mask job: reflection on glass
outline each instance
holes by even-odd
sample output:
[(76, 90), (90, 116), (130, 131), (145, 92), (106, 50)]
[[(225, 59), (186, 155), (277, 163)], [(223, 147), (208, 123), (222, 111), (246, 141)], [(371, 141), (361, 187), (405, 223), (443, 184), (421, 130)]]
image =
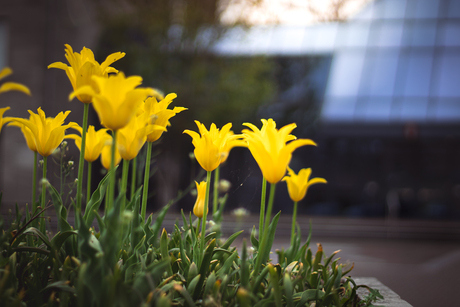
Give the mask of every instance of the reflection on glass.
[(408, 18), (414, 18), (418, 19), (423, 18), (437, 18), (439, 10), (439, 0), (418, 0), (416, 1), (409, 1), (408, 4), (406, 16)]
[(359, 99), (357, 105), (355, 115), (355, 120), (360, 121), (385, 122), (389, 121), (392, 109), (392, 99), (388, 97), (389, 98), (377, 97), (371, 97), (367, 98), (363, 98)]
[(409, 28), (410, 32), (409, 36), (410, 38), (410, 44), (414, 46), (432, 46), (435, 44), (436, 32), (436, 21), (417, 21), (412, 24), (412, 27)]
[(428, 96), (430, 92), (431, 70), (432, 66), (433, 56), (432, 52), (423, 52), (412, 51), (402, 56), (402, 60), (407, 61), (407, 66), (406, 70), (400, 73), (405, 73), (403, 95), (408, 96)]
[(435, 86), (434, 95), (444, 97), (460, 97), (460, 88), (459, 84), (460, 76), (460, 58), (457, 52), (450, 52), (446, 51), (438, 54), (441, 56), (438, 60), (439, 64), (434, 66), (435, 72), (434, 78)]
[(342, 25), (339, 30), (337, 37), (337, 43), (336, 48), (356, 47), (366, 47), (367, 45), (369, 33), (370, 23), (365, 21), (355, 21), (355, 22)]
[(423, 121), (427, 118), (428, 98), (426, 97), (420, 98), (410, 97), (406, 97), (401, 100), (397, 100), (395, 108), (398, 108), (400, 112), (399, 116), (401, 121), (410, 121), (414, 120), (419, 121)]
[(392, 21), (390, 22), (385, 22), (375, 23), (372, 27), (369, 41), (371, 46), (380, 47), (396, 47), (401, 45), (402, 34), (403, 30), (403, 21)]
[(374, 96), (389, 96), (393, 95), (393, 89), (394, 91), (396, 73), (398, 61), (398, 52), (388, 52), (384, 50), (370, 55), (366, 58), (366, 65), (369, 65), (368, 69), (371, 73), (368, 78), (369, 83), (365, 85), (363, 91), (369, 95)]
[(353, 96), (357, 95), (360, 81), (364, 58), (364, 51), (344, 52), (336, 53), (333, 60), (327, 94), (333, 96)]
[(356, 104), (356, 98), (338, 97), (326, 97), (325, 101), (324, 101), (321, 113), (321, 118), (329, 122), (336, 122), (351, 121), (353, 120)]
[(446, 21), (439, 26), (438, 44), (445, 46), (460, 46), (460, 22), (450, 21)]
[(382, 17), (386, 19), (400, 19), (404, 18), (405, 11), (406, 7), (406, 0), (387, 0), (385, 1), (380, 1), (385, 4), (384, 5), (384, 12)]
[(319, 25), (316, 29), (315, 50), (315, 51), (319, 52), (320, 51), (331, 51), (334, 47), (336, 37), (338, 30), (338, 24), (334, 23), (326, 23), (328, 24), (323, 24)]
[(457, 121), (460, 117), (460, 105), (458, 101), (458, 99), (448, 98), (444, 98), (446, 99), (438, 99), (435, 108), (435, 112), (436, 120), (440, 122), (451, 121)]

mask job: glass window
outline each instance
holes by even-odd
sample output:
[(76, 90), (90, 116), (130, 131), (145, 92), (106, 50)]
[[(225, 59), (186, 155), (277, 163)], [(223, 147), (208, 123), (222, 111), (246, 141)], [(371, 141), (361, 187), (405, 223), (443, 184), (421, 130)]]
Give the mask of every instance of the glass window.
[(356, 103), (356, 99), (353, 97), (326, 97), (322, 107), (321, 116), (322, 120), (329, 121), (335, 121), (340, 122), (349, 121), (353, 121), (355, 111)]
[(284, 53), (295, 54), (299, 54), (303, 51), (302, 49), (303, 41), (304, 37), (305, 27), (289, 27), (285, 32), (285, 37), (280, 40), (283, 44), (284, 45), (283, 49)]
[(433, 58), (432, 52), (420, 52), (414, 51), (407, 54), (401, 56), (402, 60), (407, 62), (407, 65), (405, 71), (400, 72), (405, 75), (403, 83), (402, 94), (405, 96), (429, 96), (430, 90), (431, 73)]
[(444, 52), (440, 53), (437, 53), (435, 58), (436, 64), (434, 67), (434, 72), (433, 81), (435, 82), (434, 91), (434, 95), (444, 97), (456, 97), (460, 96), (460, 88), (459, 84), (460, 76), (460, 54), (453, 52)]
[(436, 34), (436, 21), (417, 21), (412, 24), (412, 27), (409, 28), (410, 32), (409, 37), (410, 35), (410, 44), (413, 46), (432, 46), (435, 44)]
[(406, 16), (408, 18), (437, 18), (439, 10), (439, 0), (410, 0), (408, 4)]
[(422, 121), (426, 120), (427, 116), (428, 102), (428, 98), (426, 97), (422, 98), (407, 97), (396, 101), (394, 108), (399, 110), (400, 121), (411, 121), (413, 120)]
[(460, 16), (460, 1), (456, 0), (450, 0), (447, 12), (447, 17), (452, 18), (459, 18)]
[(392, 100), (391, 98), (374, 97), (370, 97), (365, 99), (361, 99), (358, 102), (355, 114), (355, 120), (359, 121), (378, 122), (385, 122), (389, 121), (391, 112)]
[(367, 46), (367, 44), (369, 33), (370, 23), (365, 21), (360, 22), (355, 22), (344, 24), (340, 27), (337, 37), (337, 42), (336, 48), (351, 47), (363, 47)]
[(395, 47), (401, 45), (401, 41), (403, 30), (403, 21), (387, 21), (385, 22), (375, 23), (371, 29), (371, 33), (369, 37), (369, 41), (371, 46), (380, 47)]
[(440, 122), (451, 121), (458, 121), (460, 118), (460, 101), (457, 99), (438, 99), (435, 106), (434, 111), (435, 109), (435, 116), (436, 120)]
[(384, 12), (382, 17), (386, 19), (403, 19), (405, 14), (406, 4), (406, 0), (388, 0), (384, 1), (380, 1), (384, 3)]
[(355, 96), (357, 95), (360, 82), (364, 58), (364, 51), (358, 50), (360, 51), (346, 52), (336, 52), (333, 59), (331, 69), (327, 91), (327, 95), (334, 96)]
[(316, 34), (314, 44), (314, 50), (318, 52), (330, 52), (334, 48), (336, 36), (338, 31), (338, 23), (326, 23), (320, 25), (315, 28)]
[(363, 71), (366, 71), (360, 93), (367, 95), (376, 96), (392, 96), (394, 90), (396, 73), (398, 61), (398, 53), (393, 51), (387, 51), (383, 50), (367, 55)]
[(439, 27), (440, 32), (438, 36), (439, 41), (437, 42), (441, 45), (448, 46), (460, 46), (460, 22), (449, 21), (445, 21), (447, 22), (442, 23)]

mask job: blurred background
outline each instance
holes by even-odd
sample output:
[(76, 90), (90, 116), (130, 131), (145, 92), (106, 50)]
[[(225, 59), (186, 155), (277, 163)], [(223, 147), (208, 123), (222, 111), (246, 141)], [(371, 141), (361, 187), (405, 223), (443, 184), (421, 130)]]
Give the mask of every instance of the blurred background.
[[(232, 121), (234, 133), (240, 133), (245, 121), (261, 127), (260, 118), (273, 118), (280, 127), (293, 122), (298, 126), (293, 132), (298, 138), (312, 138), (319, 147), (306, 146), (295, 151), (291, 166), (296, 171), (311, 166), (314, 176), (326, 178), (329, 184), (313, 186), (299, 206), (299, 214), (313, 218), (315, 235), (327, 241), (332, 238), (403, 239), (418, 240), (413, 250), (445, 251), (448, 266), (460, 262), (458, 244), (460, 235), (460, 0), (454, 0), (176, 0), (0, 0), (0, 67), (10, 66), (15, 73), (6, 80), (23, 83), (31, 89), (31, 98), (17, 91), (0, 95), (0, 107), (12, 107), (4, 116), (28, 117), (27, 109), (35, 111), (40, 105), (49, 117), (70, 109), (69, 121), (81, 122), (83, 108), (79, 101), (68, 101), (71, 86), (64, 72), (46, 67), (57, 60), (65, 63), (64, 44), (70, 44), (77, 53), (85, 46), (95, 52), (97, 62), (103, 62), (108, 54), (119, 51), (126, 52), (126, 56), (112, 65), (127, 75), (143, 76), (143, 85), (178, 94), (172, 105), (189, 108), (170, 120), (172, 125), (155, 146), (154, 172), (151, 179), (149, 209), (155, 212), (191, 184), (199, 172), (200, 166), (188, 155), (193, 151), (190, 136), (181, 134), (184, 129), (197, 130), (194, 121), (221, 126)], [(4, 127), (0, 136), (0, 189), (3, 193), (3, 207), (9, 208), (31, 202), (33, 154), (29, 151), (18, 128)], [(237, 208), (244, 208), (257, 217), (260, 201), (261, 173), (247, 149), (235, 148), (221, 171), (221, 177), (232, 183), (226, 208), (228, 213)], [(284, 183), (279, 183), (274, 211), (282, 210), (288, 218), (293, 209)], [(191, 211), (195, 197), (187, 194), (172, 207), (171, 212)], [(397, 252), (409, 242), (388, 246), (378, 254), (391, 263), (399, 261), (385, 250)], [(412, 304), (424, 307), (418, 291), (401, 294)], [(391, 283), (395, 279), (370, 271), (373, 275), (400, 289), (409, 282)], [(65, 159), (77, 161), (79, 155), (72, 141)], [(52, 184), (59, 184), (57, 161), (49, 172)], [(419, 262), (407, 253), (399, 268)], [(94, 171), (93, 183), (103, 176), (103, 172)], [(90, 114), (90, 124), (97, 125), (97, 114)], [(75, 169), (67, 178), (70, 184), (77, 174)], [(430, 274), (440, 273), (431, 267)], [(434, 242), (448, 245), (433, 246)]]

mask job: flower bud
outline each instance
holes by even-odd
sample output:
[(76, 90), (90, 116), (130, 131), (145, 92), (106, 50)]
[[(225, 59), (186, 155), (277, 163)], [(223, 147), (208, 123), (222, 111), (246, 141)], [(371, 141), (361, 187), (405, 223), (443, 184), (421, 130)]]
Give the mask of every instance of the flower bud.
[[(205, 206), (206, 190), (207, 184), (205, 181), (199, 182), (201, 183), (196, 182), (197, 192), (197, 198), (193, 210), (194, 215), (198, 217), (198, 218), (202, 218), (204, 214)], [(208, 212), (208, 208), (206, 206), (206, 213)]]

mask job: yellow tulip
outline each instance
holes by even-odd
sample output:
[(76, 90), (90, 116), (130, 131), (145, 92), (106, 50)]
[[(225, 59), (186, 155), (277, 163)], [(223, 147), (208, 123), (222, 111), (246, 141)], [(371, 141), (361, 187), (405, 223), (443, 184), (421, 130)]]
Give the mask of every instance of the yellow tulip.
[(229, 130), (231, 131), (228, 131), (226, 137), (227, 141), (222, 149), (222, 154), (221, 152), (222, 158), (220, 164), (223, 164), (227, 159), (231, 150), (235, 147), (247, 147), (247, 146), (246, 142), (242, 139), (242, 135), (234, 135), (233, 131)]
[(178, 96), (174, 93), (169, 94), (158, 102), (155, 97), (150, 97), (146, 99), (144, 104), (142, 105), (140, 109), (143, 110), (144, 114), (149, 117), (151, 121), (150, 123), (160, 126), (164, 128), (163, 130), (157, 129), (150, 133), (147, 137), (147, 142), (154, 142), (159, 139), (164, 131), (167, 131), (167, 127), (171, 125), (169, 119), (173, 117), (178, 113), (188, 109), (187, 108), (181, 107), (174, 107), (174, 109), (167, 109), (171, 101)]
[(144, 114), (140, 114), (139, 116), (134, 116), (127, 125), (118, 131), (117, 136), (117, 147), (120, 154), (123, 159), (127, 160), (131, 160), (135, 158), (147, 140), (148, 135), (157, 131), (161, 132), (166, 131), (166, 128), (158, 125), (149, 123), (150, 121), (148, 117), (144, 116)]
[(307, 145), (316, 145), (316, 143), (309, 139), (296, 139), (296, 137), (290, 134), (297, 125), (293, 123), (276, 130), (276, 122), (272, 119), (262, 119), (263, 126), (261, 130), (251, 123), (244, 123), (244, 125), (252, 129), (252, 131), (245, 128), (242, 132), (248, 148), (261, 169), (264, 178), (270, 183), (277, 183), (282, 179), (291, 160), (293, 151), (299, 147)]
[[(13, 82), (4, 82), (0, 87), (0, 93), (1, 93), (14, 90), (23, 92), (24, 93), (28, 95), (30, 95), (30, 90), (25, 86), (21, 84)], [(6, 77), (7, 76), (12, 74), (12, 70), (10, 68), (6, 67), (0, 71), (0, 80)]]
[[(110, 170), (111, 168), (111, 164), (112, 144), (112, 140), (109, 140), (103, 148), (101, 152), (101, 156), (100, 157), (101, 163), (105, 169)], [(121, 159), (121, 157), (120, 153), (116, 150), (115, 153), (115, 157), (114, 166), (116, 166), (120, 163)]]
[[(95, 131), (95, 126), (89, 125), (86, 136), (86, 141), (84, 159), (89, 162), (94, 162), (99, 157), (104, 146), (109, 142), (111, 142), (111, 136), (107, 133), (107, 129), (104, 128), (97, 131)], [(72, 134), (66, 137), (74, 139), (75, 143), (79, 150), (81, 150), (81, 146), (82, 140), (81, 136), (76, 135)], [(82, 133), (82, 128), (79, 126), (73, 128)]]
[(327, 183), (327, 181), (323, 178), (316, 177), (310, 180), (311, 168), (301, 169), (297, 175), (292, 169), (288, 167), (288, 176), (286, 176), (281, 180), (286, 181), (290, 197), (294, 202), (298, 202), (302, 200), (305, 196), (309, 187), (314, 184), (321, 183)]
[[(66, 137), (65, 134), (66, 129), (77, 126), (77, 124), (72, 122), (66, 125), (63, 125), (64, 121), (70, 112), (71, 111), (66, 111), (65, 113), (61, 112), (54, 118), (50, 117), (46, 118), (45, 112), (40, 108), (38, 108), (38, 114), (33, 113), (31, 110), (28, 111), (30, 115), (30, 119), (28, 120), (20, 118), (12, 118), (12, 121), (22, 124), (29, 129), (34, 140), (37, 152), (44, 157), (51, 155), (54, 151)], [(25, 135), (27, 141), (29, 137)], [(28, 141), (29, 148), (31, 148)], [(15, 125), (20, 127), (20, 125)]]
[(111, 130), (117, 130), (122, 128), (127, 125), (147, 96), (155, 94), (153, 88), (135, 88), (143, 82), (141, 76), (133, 76), (127, 77), (121, 72), (116, 75), (112, 75), (107, 78), (103, 77), (93, 76), (93, 79), (97, 84), (99, 92), (96, 92), (91, 86), (83, 86), (70, 94), (70, 100), (76, 96), (84, 94), (93, 97), (93, 106), (98, 115), (102, 125)]
[[(14, 121), (10, 123), (9, 122), (8, 126), (16, 126), (20, 128), (26, 141), (27, 145), (31, 151), (36, 152), (38, 152), (34, 136), (32, 132), (28, 127), (21, 123)], [(33, 121), (35, 117), (30, 116), (28, 121)]]
[(192, 143), (195, 147), (194, 152), (196, 158), (201, 167), (207, 171), (212, 171), (218, 167), (228, 152), (225, 151), (229, 148), (227, 144), (240, 136), (228, 134), (232, 125), (231, 123), (225, 124), (219, 132), (219, 130), (214, 123), (212, 123), (209, 132), (204, 125), (197, 121), (195, 121), (199, 129), (200, 134), (194, 131), (186, 130), (183, 133), (189, 134), (192, 138)]
[[(96, 76), (107, 77), (109, 73), (118, 73), (118, 70), (109, 66), (116, 61), (124, 57), (125, 53), (119, 51), (108, 56), (104, 62), (100, 64), (95, 60), (93, 52), (90, 49), (83, 47), (81, 53), (74, 52), (71, 46), (65, 43), (66, 58), (70, 65), (60, 62), (56, 62), (49, 65), (48, 68), (57, 68), (65, 71), (72, 85), (74, 92), (84, 86), (90, 86), (97, 92), (97, 86), (91, 76)], [(91, 103), (92, 96), (82, 93), (77, 95), (77, 98), (84, 103)]]
[(11, 117), (3, 117), (4, 113), (8, 110), (10, 109), (10, 107), (6, 107), (4, 108), (0, 108), (0, 132), (1, 132), (3, 125), (11, 121)]
[[(204, 214), (205, 201), (207, 184), (205, 180), (199, 183), (195, 181), (197, 190), (197, 197), (193, 210), (194, 215), (198, 217), (198, 218), (202, 218)], [(206, 214), (209, 212), (208, 208), (206, 208)]]

